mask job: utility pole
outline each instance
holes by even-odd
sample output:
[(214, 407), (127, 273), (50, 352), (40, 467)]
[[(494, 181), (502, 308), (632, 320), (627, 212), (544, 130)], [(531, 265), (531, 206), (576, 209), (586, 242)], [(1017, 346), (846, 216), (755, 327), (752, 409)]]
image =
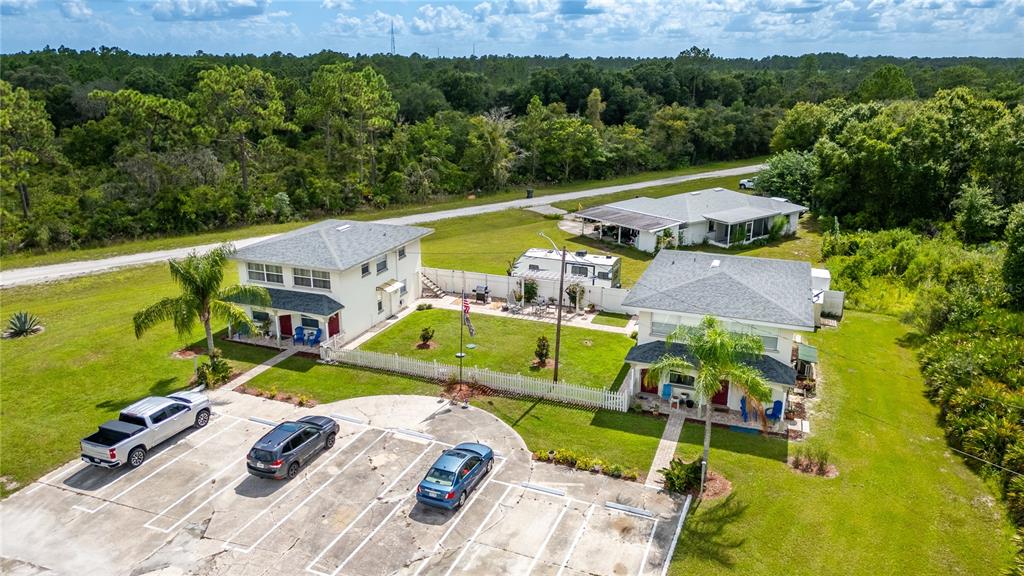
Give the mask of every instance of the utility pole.
[(395, 35), (394, 26), (394, 22), (392, 18), (391, 22), (390, 33), (390, 52), (393, 56), (396, 52)]
[[(558, 376), (560, 349), (560, 334), (562, 318), (562, 306), (564, 290), (565, 263), (566, 255), (566, 248), (563, 244), (561, 251), (561, 262), (558, 297), (557, 305), (556, 336), (553, 375), (553, 382), (558, 384)], [(558, 250), (557, 245), (547, 236), (542, 232), (538, 233), (550, 242), (555, 249)]]

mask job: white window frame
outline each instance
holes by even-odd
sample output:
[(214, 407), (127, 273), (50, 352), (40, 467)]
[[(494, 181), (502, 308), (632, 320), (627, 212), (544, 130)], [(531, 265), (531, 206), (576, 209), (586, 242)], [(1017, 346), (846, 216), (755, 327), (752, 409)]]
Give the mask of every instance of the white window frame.
[(398, 255), (398, 260), (404, 259), (406, 256), (406, 248), (407, 247), (403, 246), (399, 248), (398, 249), (397, 253)]
[(583, 277), (589, 277), (589, 267), (580, 265), (570, 265), (570, 273), (573, 275)]
[(370, 275), (371, 273), (370, 262), (364, 262), (361, 266), (361, 277), (366, 277)]
[(377, 292), (377, 314), (383, 313), (383, 291), (379, 290)]
[(295, 286), (299, 286), (329, 290), (331, 289), (330, 273), (329, 272), (312, 269), (297, 268), (293, 268), (293, 282)]
[[(375, 263), (376, 270), (376, 274), (379, 275), (387, 272), (388, 268), (387, 256), (385, 255), (378, 259)], [(383, 263), (383, 269), (381, 266)]]
[[(284, 280), (283, 267), (275, 265), (247, 262), (247, 276), (250, 281), (284, 285)], [(277, 278), (271, 280), (272, 276)]]

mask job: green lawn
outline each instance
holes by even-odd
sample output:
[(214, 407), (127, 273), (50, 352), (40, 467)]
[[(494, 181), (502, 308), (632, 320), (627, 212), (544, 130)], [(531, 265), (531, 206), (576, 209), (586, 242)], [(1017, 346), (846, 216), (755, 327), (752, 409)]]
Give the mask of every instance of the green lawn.
[[(4, 254), (0, 262), (0, 270), (110, 257), (121, 255), (215, 243), (287, 231), (309, 224), (310, 220), (275, 224), (263, 224), (189, 235), (134, 240), (75, 250), (63, 250), (41, 253), (24, 253)], [(339, 218), (362, 220), (394, 217), (514, 200), (524, 197), (525, 184), (498, 193), (488, 194), (472, 200), (465, 197), (439, 199), (428, 204), (400, 205), (381, 210), (364, 209), (354, 213), (335, 216)], [(763, 161), (767, 157), (757, 157), (750, 159), (711, 163), (674, 170), (641, 173), (605, 180), (578, 181), (566, 184), (540, 185), (534, 186), (536, 197), (599, 187), (626, 184), (667, 177), (756, 164)], [(726, 179), (734, 186), (740, 177)]]
[[(551, 378), (555, 343), (555, 326), (549, 323), (476, 314), (471, 317), (477, 334), (472, 339), (465, 333), (465, 343), (477, 344), (475, 349), (466, 349), (465, 365), (544, 378)], [(562, 327), (559, 379), (571, 384), (602, 388), (610, 388), (624, 376), (623, 359), (635, 342), (626, 335), (567, 326)], [(452, 310), (430, 309), (413, 313), (362, 345), (360, 349), (378, 352), (394, 353), (424, 360), (435, 360), (452, 364), (458, 363), (454, 355), (459, 351), (460, 325), (460, 313)], [(546, 368), (539, 369), (532, 366), (537, 338), (543, 334), (549, 339), (551, 357)], [(424, 326), (435, 329), (435, 347), (428, 349), (418, 349), (419, 335)]]
[[(731, 480), (734, 492), (723, 500), (704, 502), (688, 520), (669, 574), (679, 575), (732, 574), (841, 574), (1000, 575), (1012, 557), (1011, 529), (999, 504), (980, 479), (947, 450), (941, 431), (935, 423), (936, 411), (922, 395), (923, 383), (911, 350), (901, 346), (908, 329), (890, 317), (848, 311), (839, 330), (825, 330), (810, 337), (820, 349), (825, 378), (822, 388), (821, 414), (811, 421), (815, 433), (808, 444), (827, 448), (840, 473), (834, 480), (805, 476), (789, 470), (783, 460), (795, 448), (784, 441), (715, 429), (712, 435), (711, 466)], [(689, 461), (699, 455), (703, 430), (692, 424), (682, 433), (679, 453)]]
[[(0, 476), (25, 485), (78, 454), (78, 440), (103, 421), (112, 418), (124, 406), (144, 396), (165, 394), (186, 387), (193, 370), (193, 361), (174, 359), (169, 354), (187, 344), (198, 343), (205, 346), (201, 328), (185, 343), (175, 335), (169, 324), (155, 329), (138, 341), (134, 336), (130, 318), (135, 311), (177, 291), (164, 264), (69, 280), (64, 282), (3, 290), (2, 317), (23, 309), (39, 316), (45, 331), (32, 337), (0, 342), (2, 377), (0, 388)], [(272, 350), (218, 341), (228, 360), (241, 371), (274, 355)], [(234, 283), (234, 268), (228, 274), (229, 281)], [(0, 486), (4, 497), (10, 491)]]
[(280, 391), (286, 391), (295, 394), (307, 394), (321, 403), (333, 402), (346, 399), (373, 395), (396, 394), (424, 395), (433, 396), (438, 395), (441, 389), (438, 385), (424, 381), (350, 367), (320, 364), (312, 358), (297, 356), (292, 356), (251, 380), (246, 386), (267, 390), (275, 387)]
[(601, 311), (595, 315), (591, 322), (591, 323), (616, 327), (626, 327), (632, 315)]

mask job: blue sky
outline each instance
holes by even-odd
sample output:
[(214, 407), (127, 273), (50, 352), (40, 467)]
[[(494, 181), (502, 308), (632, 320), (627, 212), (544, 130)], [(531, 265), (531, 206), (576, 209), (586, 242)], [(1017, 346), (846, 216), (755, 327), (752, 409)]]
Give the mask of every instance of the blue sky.
[(352, 53), (388, 52), (392, 24), (398, 53), (455, 56), (475, 54), (529, 54), (589, 56), (668, 56), (694, 45), (711, 48), (715, 55), (745, 57), (829, 51), (863, 55), (888, 54), (902, 56), (1024, 56), (1024, 0), (681, 0), (475, 0), (471, 1), (257, 0), (0, 0), (0, 48), (4, 53), (63, 45), (78, 49), (107, 45), (140, 52), (266, 53), (276, 51), (304, 54), (327, 49)]

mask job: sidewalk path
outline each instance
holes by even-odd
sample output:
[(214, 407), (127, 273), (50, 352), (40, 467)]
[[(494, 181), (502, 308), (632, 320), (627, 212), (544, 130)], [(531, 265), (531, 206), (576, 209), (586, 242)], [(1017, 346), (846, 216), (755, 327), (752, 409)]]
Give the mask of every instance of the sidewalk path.
[[(739, 167), (644, 181), (628, 184), (587, 189), (578, 191), (517, 200), (493, 203), (378, 220), (376, 222), (391, 224), (410, 225), (515, 208), (525, 208), (625, 191), (679, 183), (698, 179), (741, 175), (761, 170), (765, 165), (757, 164)], [(133, 254), (95, 260), (90, 260), (35, 267), (19, 268), (0, 272), (0, 288), (34, 284), (109, 271), (116, 269), (155, 263), (183, 257), (193, 250), (204, 253), (220, 244), (209, 244), (198, 246)], [(270, 235), (232, 241), (237, 249), (277, 235)]]
[(678, 441), (685, 419), (681, 411), (676, 410), (671, 412), (649, 472), (645, 481), (646, 486), (660, 487), (664, 479), (658, 470), (667, 467), (675, 455)]
[(270, 358), (237, 377), (229, 383), (228, 389), (233, 390), (238, 387), (243, 385), (270, 368), (293, 355), (300, 350), (296, 348), (289, 348)]

